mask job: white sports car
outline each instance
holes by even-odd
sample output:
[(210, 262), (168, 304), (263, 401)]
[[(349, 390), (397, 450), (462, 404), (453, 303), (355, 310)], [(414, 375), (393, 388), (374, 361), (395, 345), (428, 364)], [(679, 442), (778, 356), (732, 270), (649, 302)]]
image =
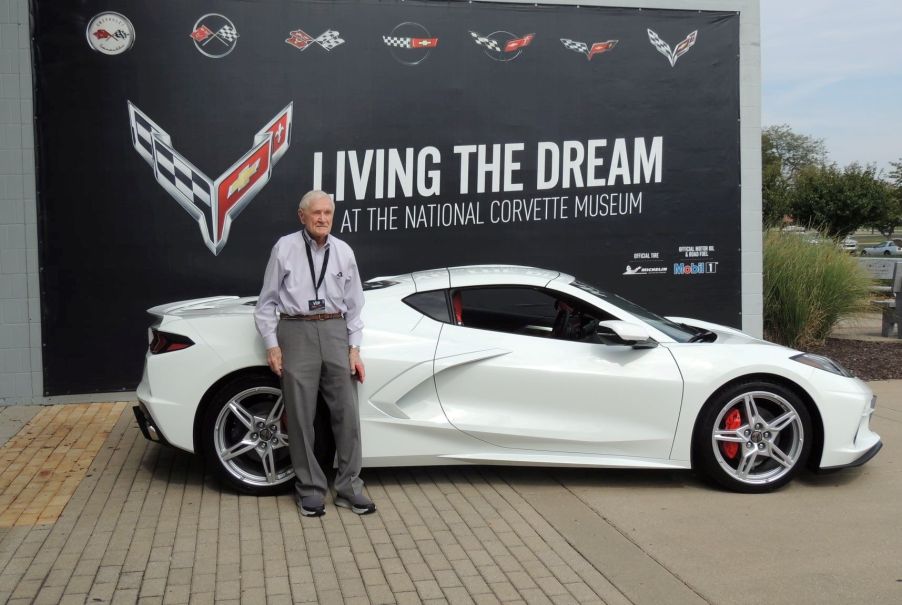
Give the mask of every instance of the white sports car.
[[(732, 328), (685, 318), (662, 318), (622, 298), (555, 271), (513, 266), (470, 266), (419, 272), (367, 281), (362, 353), (368, 377), (359, 387), (364, 466), (389, 466), (475, 463), (599, 467), (694, 469), (725, 488), (743, 492), (765, 492), (785, 485), (804, 464), (821, 469), (860, 465), (874, 456), (883, 444), (868, 424), (877, 402), (869, 387), (832, 360), (758, 340)], [(266, 366), (264, 347), (253, 322), (254, 297), (221, 296), (156, 306), (148, 311), (159, 319), (150, 329), (150, 346), (134, 412), (146, 438), (203, 454), (227, 485), (256, 495), (277, 492), (293, 481), (278, 380)], [(320, 418), (320, 435), (328, 435), (328, 425)]]

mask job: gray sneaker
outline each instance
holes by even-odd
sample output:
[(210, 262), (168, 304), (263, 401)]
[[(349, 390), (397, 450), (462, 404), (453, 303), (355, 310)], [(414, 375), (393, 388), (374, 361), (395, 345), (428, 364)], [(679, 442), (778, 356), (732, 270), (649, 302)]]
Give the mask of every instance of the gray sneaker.
[(319, 495), (315, 495), (303, 497), (296, 493), (295, 497), (301, 516), (314, 517), (323, 516), (325, 513), (325, 507), (324, 498)]
[(334, 502), (336, 506), (348, 508), (354, 513), (360, 515), (370, 514), (376, 511), (376, 505), (362, 493), (349, 496), (337, 495)]

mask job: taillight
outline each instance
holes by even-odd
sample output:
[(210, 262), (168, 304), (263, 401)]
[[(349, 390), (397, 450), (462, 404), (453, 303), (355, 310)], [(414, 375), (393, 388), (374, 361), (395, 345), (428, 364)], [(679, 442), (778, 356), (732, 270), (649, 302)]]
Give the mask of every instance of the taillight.
[(190, 338), (181, 335), (160, 331), (156, 329), (151, 329), (152, 337), (149, 347), (151, 354), (157, 354), (175, 351), (187, 348), (195, 344)]

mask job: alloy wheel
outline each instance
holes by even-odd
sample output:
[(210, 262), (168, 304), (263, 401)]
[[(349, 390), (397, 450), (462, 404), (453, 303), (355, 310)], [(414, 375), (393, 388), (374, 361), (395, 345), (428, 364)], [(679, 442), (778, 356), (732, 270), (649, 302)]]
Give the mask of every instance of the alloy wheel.
[(721, 409), (715, 420), (711, 436), (711, 444), (716, 462), (725, 473), (737, 481), (749, 485), (765, 485), (779, 480), (792, 471), (797, 465), (804, 450), (805, 435), (803, 422), (796, 408), (786, 399), (775, 393), (766, 391), (749, 391), (732, 398)]
[(244, 390), (231, 397), (222, 407), (213, 426), (213, 441), (215, 452), (223, 469), (243, 484), (258, 487), (269, 487), (282, 484), (295, 478), (294, 471), (291, 463), (284, 420), (284, 406), (280, 389), (272, 387), (260, 386)]

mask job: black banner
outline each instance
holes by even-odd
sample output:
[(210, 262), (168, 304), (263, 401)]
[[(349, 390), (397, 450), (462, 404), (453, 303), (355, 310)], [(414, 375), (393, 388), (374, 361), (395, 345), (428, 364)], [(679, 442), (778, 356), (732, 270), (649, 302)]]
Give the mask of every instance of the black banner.
[(271, 246), (279, 236), (297, 229), (296, 205), (303, 192), (318, 187), (336, 195), (334, 234), (354, 246), (364, 278), (450, 265), (512, 263), (563, 270), (662, 313), (693, 316), (736, 326), (740, 324), (739, 14), (735, 13), (430, 1), (204, 2), (122, 0), (118, 3), (33, 1), (44, 376), (46, 395), (133, 389), (140, 377), (151, 305), (216, 294), (256, 295)]

